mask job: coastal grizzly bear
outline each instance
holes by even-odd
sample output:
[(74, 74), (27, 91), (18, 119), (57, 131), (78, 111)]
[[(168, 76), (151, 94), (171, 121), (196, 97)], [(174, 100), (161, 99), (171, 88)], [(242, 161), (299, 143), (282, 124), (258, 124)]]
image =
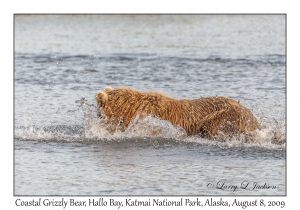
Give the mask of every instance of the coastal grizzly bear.
[(134, 89), (126, 87), (115, 88), (107, 87), (103, 90), (97, 91), (95, 97), (97, 102), (98, 116), (105, 115), (107, 119), (119, 128), (125, 130), (133, 119), (139, 114), (155, 117), (168, 121), (185, 129), (187, 135), (198, 135), (207, 137), (210, 139), (219, 131), (224, 134), (243, 133), (257, 129), (260, 127), (256, 119), (253, 115), (250, 110), (243, 106), (236, 100), (221, 96), (203, 97), (196, 99), (181, 99), (171, 98), (163, 94), (154, 91), (144, 92), (138, 91)]

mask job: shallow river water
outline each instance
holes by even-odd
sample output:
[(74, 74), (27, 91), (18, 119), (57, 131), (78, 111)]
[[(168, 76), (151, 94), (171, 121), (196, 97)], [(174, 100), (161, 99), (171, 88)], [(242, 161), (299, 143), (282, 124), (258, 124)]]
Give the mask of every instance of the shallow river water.
[[(286, 195), (286, 80), (285, 15), (32, 15), (15, 15), (14, 94), (14, 191), (15, 195)], [(156, 90), (176, 98), (198, 98), (202, 96), (221, 95), (234, 98), (251, 110), (262, 126), (249, 141), (243, 134), (232, 139), (227, 138), (211, 140), (197, 136), (186, 137), (182, 134), (182, 130), (165, 121), (149, 117), (134, 125), (136, 129), (112, 134), (105, 132), (96, 116), (94, 95), (96, 91), (107, 86), (127, 86), (142, 90)], [(165, 132), (156, 136), (150, 136), (152, 126), (160, 127)], [(146, 124), (148, 129), (137, 131), (142, 126), (138, 123)], [(82, 98), (87, 99), (85, 104), (79, 103)], [(234, 191), (232, 186), (237, 186)]]

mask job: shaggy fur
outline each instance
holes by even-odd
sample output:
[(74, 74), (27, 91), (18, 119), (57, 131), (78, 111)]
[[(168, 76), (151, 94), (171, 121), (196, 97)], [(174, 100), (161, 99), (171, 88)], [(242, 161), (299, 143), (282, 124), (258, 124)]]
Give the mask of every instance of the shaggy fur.
[(161, 93), (153, 91), (145, 92), (141, 92), (131, 88), (123, 87), (116, 88), (106, 87), (105, 89), (96, 92), (96, 98), (98, 109), (112, 122), (119, 125), (119, 127), (125, 129), (134, 118), (139, 114), (149, 115), (168, 121), (185, 129), (188, 135), (194, 135), (196, 134), (210, 138), (220, 131), (226, 134), (238, 133), (252, 131), (260, 127), (256, 119), (253, 115), (250, 110), (243, 106), (235, 100), (221, 96), (209, 97), (202, 97), (199, 99), (177, 99), (168, 97)]

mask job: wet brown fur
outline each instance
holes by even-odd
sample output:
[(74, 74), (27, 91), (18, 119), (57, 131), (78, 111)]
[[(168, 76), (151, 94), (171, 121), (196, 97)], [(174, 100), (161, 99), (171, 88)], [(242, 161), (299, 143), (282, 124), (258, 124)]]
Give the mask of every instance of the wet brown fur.
[(220, 131), (225, 134), (240, 133), (254, 130), (260, 127), (256, 119), (253, 115), (250, 110), (243, 106), (236, 100), (228, 98), (222, 96), (204, 97), (197, 99), (177, 99), (168, 97), (161, 93), (154, 91), (143, 92), (133, 89), (125, 87), (114, 88), (107, 87), (103, 90), (97, 91), (96, 96), (97, 105), (100, 111), (101, 107), (103, 112), (110, 121), (118, 124), (121, 128), (125, 129), (134, 118), (139, 114), (149, 115), (168, 121), (185, 129), (188, 135), (194, 135), (196, 134), (210, 138)]

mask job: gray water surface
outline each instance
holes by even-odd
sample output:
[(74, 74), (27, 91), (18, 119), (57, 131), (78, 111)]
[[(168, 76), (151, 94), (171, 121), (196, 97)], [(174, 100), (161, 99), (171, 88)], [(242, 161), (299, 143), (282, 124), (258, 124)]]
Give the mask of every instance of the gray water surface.
[[(14, 189), (15, 195), (270, 195), (286, 195), (286, 154), (285, 149), (286, 85), (285, 28), (285, 15), (279, 15), (22, 15), (15, 15), (15, 50), (14, 59), (15, 73), (14, 94), (15, 152)], [(108, 85), (115, 87), (120, 86), (127, 86), (142, 90), (157, 90), (171, 97), (182, 98), (198, 98), (202, 96), (221, 95), (234, 98), (253, 112), (263, 127), (250, 140), (241, 135), (231, 139), (227, 138), (210, 140), (197, 136), (187, 137), (181, 135), (181, 130), (168, 123), (151, 117), (142, 122), (147, 125), (147, 130), (140, 130), (141, 124), (134, 125), (139, 132), (120, 132), (113, 134), (106, 133), (96, 116), (94, 93)], [(165, 133), (158, 136), (148, 135), (152, 126), (160, 127)], [(256, 181), (258, 185), (276, 186), (274, 188), (249, 190)], [(249, 185), (248, 189), (240, 189), (241, 184), (246, 181)], [(234, 191), (225, 188), (230, 185), (235, 185), (239, 188)], [(87, 105), (81, 106), (80, 99), (85, 97)]]

